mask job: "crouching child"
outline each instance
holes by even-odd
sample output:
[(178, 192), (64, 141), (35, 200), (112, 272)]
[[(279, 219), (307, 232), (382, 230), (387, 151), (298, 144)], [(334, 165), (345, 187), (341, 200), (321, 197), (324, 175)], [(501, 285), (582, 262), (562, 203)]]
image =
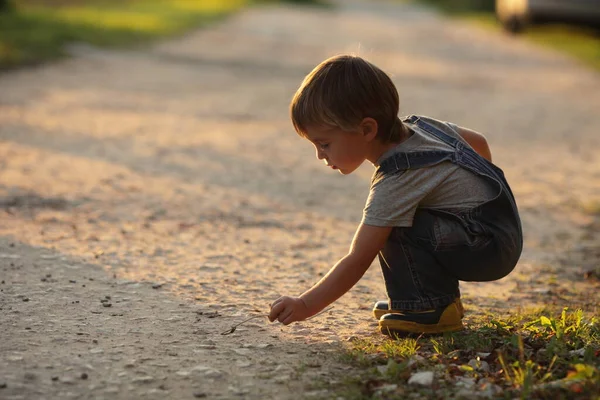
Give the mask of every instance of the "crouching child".
[(312, 143), (318, 159), (344, 175), (352, 173), (367, 159), (375, 168), (362, 220), (357, 229), (349, 250), (318, 283), (298, 297), (283, 296), (272, 302), (269, 319), (287, 324), (305, 319), (319, 312), (354, 286), (378, 255), (388, 299), (376, 302), (373, 312), (383, 334), (438, 333), (462, 329), (463, 308), (460, 298), (459, 281), (492, 281), (504, 277), (513, 270), (521, 254), (523, 242), (522, 229), (515, 199), (501, 169), (493, 164), (490, 149), (484, 136), (472, 130), (432, 118), (414, 115), (399, 119), (399, 100), (396, 88), (388, 75), (373, 64), (357, 56), (342, 55), (325, 60), (306, 77), (290, 103), (291, 118), (297, 133)]

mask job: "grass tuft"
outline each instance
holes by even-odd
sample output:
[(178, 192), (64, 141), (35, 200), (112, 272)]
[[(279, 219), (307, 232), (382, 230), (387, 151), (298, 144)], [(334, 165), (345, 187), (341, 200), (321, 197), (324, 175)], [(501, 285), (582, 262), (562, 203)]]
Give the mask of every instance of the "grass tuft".
[(544, 309), (532, 309), (501, 317), (479, 316), (463, 331), (430, 337), (366, 340), (358, 340), (353, 342), (342, 357), (344, 361), (360, 368), (335, 392), (346, 398), (380, 398), (384, 389), (386, 399), (405, 398), (408, 380), (415, 371), (434, 371), (436, 379), (433, 387), (420, 389), (424, 397), (435, 396), (442, 398), (464, 395), (464, 382), (469, 382), (470, 391), (481, 394), (496, 391), (505, 393), (508, 398), (535, 399), (560, 398), (589, 398), (600, 391), (600, 327), (598, 317), (584, 314), (582, 310), (571, 311), (565, 308), (557, 312)]

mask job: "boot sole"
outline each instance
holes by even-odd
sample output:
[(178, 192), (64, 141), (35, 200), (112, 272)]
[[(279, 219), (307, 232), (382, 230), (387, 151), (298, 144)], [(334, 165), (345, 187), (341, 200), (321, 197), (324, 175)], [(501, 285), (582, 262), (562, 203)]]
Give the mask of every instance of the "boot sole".
[(452, 332), (459, 331), (464, 329), (462, 322), (454, 323), (456, 324), (442, 325), (437, 324), (431, 325), (423, 324), (407, 321), (393, 321), (393, 323), (380, 324), (379, 329), (381, 333), (392, 337), (396, 335), (400, 336), (408, 334), (437, 334), (447, 332)]

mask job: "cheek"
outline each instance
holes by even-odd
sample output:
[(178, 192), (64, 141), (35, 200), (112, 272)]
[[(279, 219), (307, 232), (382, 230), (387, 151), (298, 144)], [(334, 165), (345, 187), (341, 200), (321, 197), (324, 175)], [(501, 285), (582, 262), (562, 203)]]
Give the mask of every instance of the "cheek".
[(358, 144), (354, 144), (351, 148), (349, 148), (347, 152), (348, 158), (354, 158), (352, 159), (360, 158), (364, 156), (364, 145), (361, 143), (356, 143)]

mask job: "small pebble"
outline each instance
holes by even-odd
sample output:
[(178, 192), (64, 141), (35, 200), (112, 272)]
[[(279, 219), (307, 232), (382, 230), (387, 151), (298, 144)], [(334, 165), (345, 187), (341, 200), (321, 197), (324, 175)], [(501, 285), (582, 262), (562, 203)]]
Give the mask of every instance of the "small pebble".
[(103, 303), (103, 306), (106, 307), (110, 307), (113, 305), (110, 303)]
[(51, 379), (53, 381), (58, 381), (59, 379), (59, 377), (57, 376), (52, 376)]
[(154, 381), (155, 379), (151, 376), (141, 376), (143, 377), (138, 377), (132, 380), (132, 382), (137, 383), (149, 383)]
[(76, 281), (74, 280), (69, 280), (69, 283), (76, 283)]
[(409, 377), (408, 384), (410, 385), (431, 386), (433, 382), (434, 377), (434, 373), (431, 371), (425, 371), (421, 372), (417, 372), (411, 375), (410, 379)]
[(0, 389), (3, 389), (7, 387), (7, 384), (5, 382), (1, 382), (0, 385)]
[(204, 374), (206, 377), (213, 378), (217, 378), (222, 377), (223, 373), (221, 371), (215, 370), (209, 370), (204, 373)]
[(195, 398), (206, 398), (207, 396), (207, 394), (203, 392), (194, 392), (193, 395)]
[(29, 300), (29, 298), (23, 298), (22, 302), (23, 301), (24, 302), (28, 302)]
[(88, 379), (88, 374), (84, 372), (85, 373), (82, 373), (80, 377), (82, 377), (80, 378), (84, 380)]

